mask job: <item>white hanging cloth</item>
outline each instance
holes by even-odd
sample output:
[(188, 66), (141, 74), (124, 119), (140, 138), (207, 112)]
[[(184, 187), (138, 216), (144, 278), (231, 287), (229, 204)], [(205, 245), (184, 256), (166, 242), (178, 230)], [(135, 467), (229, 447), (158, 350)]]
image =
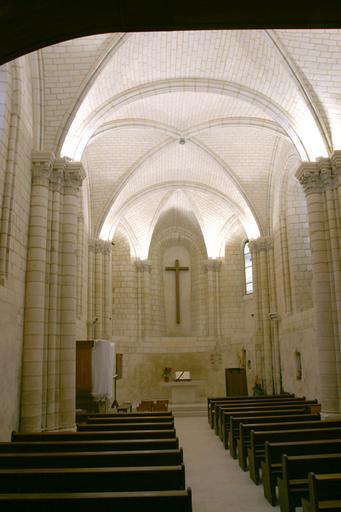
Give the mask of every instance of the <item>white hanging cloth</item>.
[(115, 343), (104, 340), (95, 340), (93, 349), (92, 350), (92, 394), (97, 400), (111, 399), (112, 395), (113, 381), (113, 377), (116, 372), (116, 364)]

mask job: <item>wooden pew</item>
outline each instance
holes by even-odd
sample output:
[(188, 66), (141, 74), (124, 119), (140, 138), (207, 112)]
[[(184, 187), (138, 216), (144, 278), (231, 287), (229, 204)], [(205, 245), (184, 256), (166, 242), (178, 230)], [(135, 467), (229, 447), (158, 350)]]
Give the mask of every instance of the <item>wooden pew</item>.
[(77, 432), (94, 431), (121, 431), (130, 430), (128, 431), (137, 430), (150, 430), (148, 431), (157, 430), (169, 430), (174, 429), (174, 422), (149, 423), (151, 422), (137, 423), (105, 423), (79, 424), (77, 426)]
[(256, 404), (247, 402), (244, 403), (224, 404), (215, 405), (215, 433), (222, 438), (222, 432), (223, 428), (222, 421), (223, 412), (231, 411), (232, 409), (237, 410), (255, 411), (264, 409), (270, 411), (272, 407), (275, 409), (282, 408), (293, 409), (299, 407), (304, 408), (304, 412), (311, 413), (321, 412), (321, 405), (315, 400), (308, 400), (295, 398), (295, 399), (260, 401)]
[(272, 399), (278, 397), (282, 398), (291, 397), (295, 396), (292, 394), (287, 393), (279, 395), (269, 395), (251, 396), (245, 395), (239, 396), (217, 397), (207, 397), (207, 401), (208, 421), (212, 429), (213, 427), (212, 414), (214, 410), (214, 404), (217, 402), (221, 402), (238, 401), (243, 402), (241, 401), (247, 400), (245, 401), (251, 400), (255, 401), (265, 399)]
[(308, 489), (309, 495), (308, 500), (302, 499), (303, 512), (318, 512), (322, 510), (325, 512), (341, 512), (341, 473), (333, 474), (319, 474), (309, 473), (308, 478)]
[[(240, 423), (239, 428), (239, 438), (237, 442), (238, 458), (240, 467), (245, 471), (247, 470), (247, 461), (249, 453), (248, 450), (251, 445), (251, 430), (258, 431), (263, 430), (266, 437), (266, 431), (276, 430), (275, 431), (296, 429), (296, 425), (291, 422), (287, 425), (283, 422), (279, 425), (265, 424), (263, 429), (262, 424), (250, 423), (246, 424)], [(341, 422), (329, 421), (314, 420), (307, 422), (301, 422), (299, 429), (319, 429), (336, 427), (341, 428)], [(257, 446), (258, 453), (265, 452), (265, 440), (264, 442), (264, 446)], [(269, 442), (276, 442), (276, 439), (270, 438)], [(259, 437), (259, 443), (262, 443), (262, 438)], [(254, 442), (257, 442), (258, 438), (256, 437)], [(282, 435), (280, 440), (277, 441), (282, 441)]]
[(118, 417), (111, 416), (107, 416), (89, 416), (86, 422), (87, 424), (110, 423), (114, 424), (115, 423), (140, 423), (138, 424), (145, 423), (170, 423), (174, 425), (174, 416), (156, 416), (152, 417), (148, 416), (138, 417), (125, 415), (125, 417), (120, 416)]
[(60, 493), (28, 494), (24, 493), (16, 494), (0, 494), (0, 509), (9, 512), (26, 512), (30, 511), (39, 512), (60, 512), (61, 510), (77, 512), (140, 512), (144, 511), (153, 512), (192, 512), (192, 505), (191, 488), (185, 490), (161, 491), (152, 491), (118, 492), (92, 493), (88, 492), (76, 493)]
[(317, 425), (313, 429), (311, 424), (307, 429), (304, 425), (297, 428), (293, 428), (294, 424), (289, 424), (286, 431), (281, 426), (277, 426), (277, 431), (251, 431), (251, 445), (248, 450), (249, 470), (250, 477), (257, 485), (260, 481), (259, 474), (261, 466), (261, 462), (265, 460), (265, 441), (276, 442), (327, 439), (336, 439), (340, 438), (341, 432), (341, 427), (330, 427), (321, 422), (321, 428)]
[(96, 440), (66, 441), (62, 440), (56, 441), (40, 441), (36, 439), (29, 441), (4, 442), (0, 443), (0, 453), (13, 453), (44, 452), (66, 452), (75, 451), (77, 452), (84, 451), (88, 452), (93, 451), (117, 451), (140, 450), (171, 450), (179, 448), (179, 439), (177, 437), (168, 439), (141, 439), (119, 440)]
[(89, 417), (94, 417), (92, 418), (101, 417), (109, 417), (126, 419), (127, 418), (136, 418), (138, 419), (146, 417), (148, 418), (159, 417), (173, 417), (173, 414), (171, 410), (167, 411), (147, 412), (137, 412), (139, 411), (129, 413), (125, 412), (115, 413), (93, 413), (82, 411), (76, 413), (76, 423), (80, 422), (85, 423)]
[[(225, 449), (229, 449), (230, 441), (235, 444), (239, 436), (239, 426), (240, 422), (236, 425), (238, 418), (250, 418), (250, 421), (246, 421), (242, 423), (253, 423), (252, 418), (278, 416), (282, 417), (283, 416), (302, 415), (306, 414), (304, 407), (278, 409), (270, 407), (269, 408), (250, 411), (238, 410), (234, 412), (224, 410), (222, 414), (222, 441)], [(233, 429), (233, 435), (231, 429), (231, 425)], [(233, 418), (233, 424), (231, 422)]]
[(318, 454), (316, 455), (291, 456), (283, 455), (282, 460), (282, 477), (277, 479), (281, 512), (295, 512), (295, 508), (301, 505), (301, 500), (308, 497), (308, 474), (311, 472), (324, 474), (329, 473), (341, 473), (341, 454)]
[(39, 442), (44, 441), (63, 441), (70, 440), (68, 441), (77, 440), (106, 440), (139, 439), (166, 439), (177, 436), (174, 429), (164, 430), (144, 430), (110, 431), (92, 431), (78, 432), (64, 431), (42, 432), (12, 432), (12, 441), (18, 442), (23, 441), (30, 441), (35, 440)]
[(328, 439), (322, 440), (303, 441), (297, 442), (273, 443), (265, 442), (265, 460), (261, 463), (262, 473), (262, 480), (264, 491), (264, 495), (271, 505), (276, 505), (276, 495), (277, 477), (282, 477), (282, 455), (285, 454), (290, 456), (297, 455), (307, 455), (327, 453), (341, 453), (341, 438), (333, 440)]
[(184, 464), (174, 466), (111, 467), (81, 468), (56, 468), (0, 469), (0, 493), (13, 493), (18, 492), (22, 493), (69, 492), (81, 492), (85, 489), (89, 492), (109, 492), (177, 490), (185, 489), (185, 475)]
[(0, 468), (4, 469), (11, 468), (64, 468), (69, 467), (73, 468), (82, 467), (117, 467), (140, 466), (162, 466), (181, 465), (183, 462), (183, 452), (181, 448), (174, 450), (132, 450), (128, 451), (74, 452), (54, 452), (0, 453)]
[[(216, 407), (216, 422), (215, 431), (218, 436), (222, 439), (222, 434), (223, 430), (222, 419), (223, 412), (227, 413), (232, 411), (239, 412), (237, 411), (243, 412), (243, 410), (246, 412), (250, 412), (278, 410), (285, 409), (283, 410), (302, 408), (304, 409), (303, 412), (310, 413), (320, 413), (320, 405), (315, 401), (307, 401), (303, 400), (299, 401), (293, 401), (289, 402), (285, 401), (279, 401), (277, 400), (273, 402), (266, 402), (258, 403), (257, 406), (247, 404), (246, 406), (242, 405), (232, 406), (220, 406)], [(312, 410), (312, 406), (317, 410)], [(229, 426), (229, 419), (227, 423)]]
[(320, 421), (320, 414), (291, 414), (291, 411), (284, 413), (282, 411), (273, 411), (267, 416), (255, 416), (251, 417), (239, 416), (234, 416), (230, 417), (229, 441), (228, 445), (231, 456), (236, 459), (237, 457), (237, 442), (239, 438), (239, 426), (241, 423), (245, 424), (257, 424), (289, 422), (316, 421)]
[[(220, 415), (220, 409), (229, 408), (233, 406), (240, 407), (254, 407), (255, 409), (261, 405), (268, 406), (272, 404), (278, 404), (283, 403), (294, 404), (300, 402), (307, 402), (306, 397), (276, 396), (272, 397), (270, 394), (267, 398), (259, 397), (247, 400), (233, 400), (214, 402), (212, 405), (212, 412), (211, 412), (213, 427), (216, 433), (217, 433), (219, 427)], [(313, 401), (315, 404), (316, 400)]]

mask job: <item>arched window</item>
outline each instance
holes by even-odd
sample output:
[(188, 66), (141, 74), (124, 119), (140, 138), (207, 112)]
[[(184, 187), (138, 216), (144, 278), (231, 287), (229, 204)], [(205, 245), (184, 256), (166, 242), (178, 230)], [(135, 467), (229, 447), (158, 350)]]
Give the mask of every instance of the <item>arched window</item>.
[(244, 262), (245, 284), (245, 294), (249, 294), (253, 293), (253, 274), (252, 261), (252, 257), (249, 246), (249, 242), (247, 240), (244, 245)]

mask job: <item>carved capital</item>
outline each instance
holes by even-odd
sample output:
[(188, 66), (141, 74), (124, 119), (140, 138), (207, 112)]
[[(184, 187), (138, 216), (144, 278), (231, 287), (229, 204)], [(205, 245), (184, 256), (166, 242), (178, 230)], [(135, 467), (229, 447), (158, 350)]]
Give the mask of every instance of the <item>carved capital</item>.
[(340, 185), (341, 181), (341, 151), (337, 150), (339, 151), (334, 151), (330, 158), (333, 169), (335, 176), (337, 184), (338, 185)]
[(65, 164), (63, 165), (59, 162), (55, 162), (52, 173), (51, 174), (50, 180), (50, 184), (52, 191), (61, 193), (63, 189), (64, 179), (64, 172)]
[(136, 260), (135, 263), (135, 267), (137, 271), (138, 272), (142, 272), (140, 273), (146, 272), (150, 273), (152, 265), (150, 260)]
[(97, 254), (109, 255), (110, 254), (112, 249), (112, 245), (110, 241), (100, 240), (101, 239), (96, 239), (94, 245), (96, 255)]
[(32, 152), (32, 185), (38, 185), (48, 187), (50, 182), (50, 179), (55, 158), (54, 154), (51, 152)]
[(323, 188), (320, 177), (320, 170), (317, 163), (309, 162), (305, 162), (301, 164), (296, 173), (296, 177), (299, 182), (302, 186), (306, 195), (314, 193), (321, 193)]
[(205, 266), (206, 271), (211, 272), (219, 272), (221, 268), (222, 263), (221, 259), (208, 258), (210, 259), (206, 260), (204, 264)]
[(86, 175), (84, 168), (81, 162), (67, 162), (66, 168), (64, 174), (65, 187), (68, 188), (69, 193), (78, 194), (79, 191), (82, 185), (83, 180), (85, 179)]
[(259, 239), (254, 239), (249, 241), (249, 246), (251, 253), (257, 253), (263, 251), (267, 251), (274, 248), (273, 247), (274, 243), (273, 242), (273, 237), (271, 236), (266, 236), (262, 237), (257, 238)]

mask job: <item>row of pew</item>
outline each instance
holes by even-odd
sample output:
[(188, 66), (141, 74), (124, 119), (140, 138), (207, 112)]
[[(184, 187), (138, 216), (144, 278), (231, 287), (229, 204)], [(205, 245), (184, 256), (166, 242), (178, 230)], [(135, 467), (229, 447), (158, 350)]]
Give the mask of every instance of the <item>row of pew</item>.
[(180, 512), (192, 512), (191, 488), (186, 488), (183, 455), (174, 426), (174, 418), (171, 411), (154, 413), (146, 412), (135, 413), (97, 414), (87, 416), (77, 427), (77, 431), (23, 432), (13, 432), (11, 442), (0, 443), (0, 509), (8, 511), (60, 512), (61, 507), (70, 505), (74, 511), (91, 512), (135, 512), (144, 510), (170, 512), (176, 510)]
[(266, 395), (254, 397), (245, 396), (233, 397), (216, 397), (208, 398), (208, 420), (211, 427), (222, 442), (223, 446), (238, 463), (242, 471), (249, 471), (250, 479), (256, 484), (263, 484), (264, 496), (273, 507), (279, 502), (281, 512), (295, 512), (296, 507), (303, 507), (303, 512), (316, 512), (321, 510), (331, 512), (341, 512), (341, 419), (322, 420), (320, 414), (321, 408), (319, 402), (288, 394)]

